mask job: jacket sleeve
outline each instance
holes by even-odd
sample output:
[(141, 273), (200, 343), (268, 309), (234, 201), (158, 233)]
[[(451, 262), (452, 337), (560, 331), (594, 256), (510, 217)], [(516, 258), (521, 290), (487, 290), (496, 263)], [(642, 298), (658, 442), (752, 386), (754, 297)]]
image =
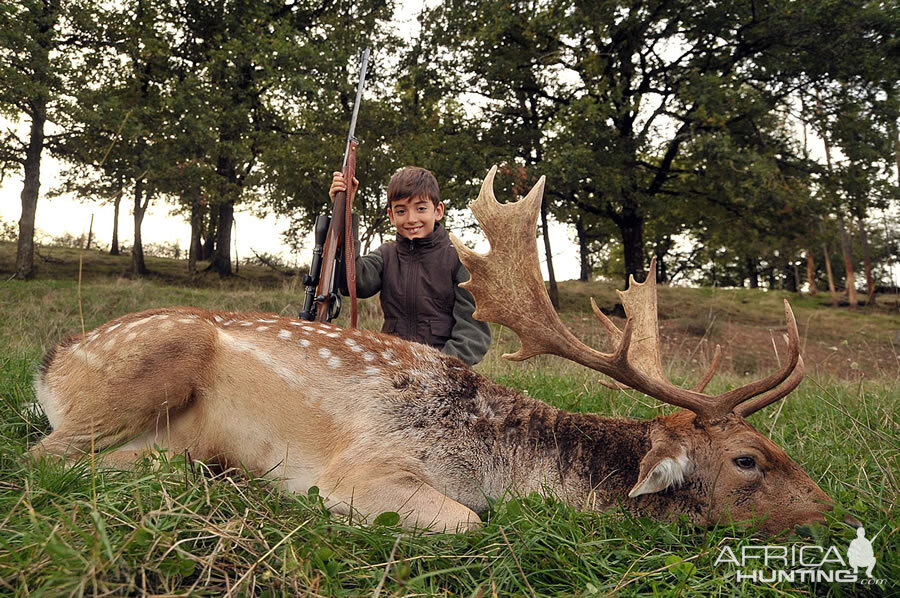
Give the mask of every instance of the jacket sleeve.
[(460, 265), (455, 277), (456, 288), (453, 312), (454, 324), (450, 338), (444, 346), (442, 352), (459, 358), (471, 366), (481, 361), (490, 347), (491, 339), (491, 331), (488, 323), (476, 320), (472, 317), (475, 307), (474, 299), (470, 292), (460, 287), (459, 283), (467, 281), (470, 276), (464, 265)]
[[(356, 278), (357, 296), (360, 298), (368, 298), (378, 293), (382, 287), (382, 279), (384, 262), (381, 252), (381, 246), (379, 248), (364, 256), (357, 256), (355, 261), (356, 269)], [(345, 269), (342, 268), (342, 277), (340, 281), (341, 294), (349, 296), (348, 284), (346, 280), (346, 276)]]

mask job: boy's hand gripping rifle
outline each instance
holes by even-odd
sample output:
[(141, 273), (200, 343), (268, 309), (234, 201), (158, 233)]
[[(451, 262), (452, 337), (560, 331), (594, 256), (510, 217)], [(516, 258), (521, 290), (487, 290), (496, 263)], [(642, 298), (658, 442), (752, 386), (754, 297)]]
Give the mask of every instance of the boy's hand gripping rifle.
[(341, 263), (346, 262), (346, 278), (351, 301), (351, 327), (356, 327), (357, 322), (355, 260), (352, 226), (353, 181), (355, 174), (358, 140), (354, 137), (356, 123), (364, 86), (367, 63), (370, 52), (368, 48), (362, 54), (359, 80), (342, 167), (342, 174), (348, 190), (335, 193), (331, 218), (323, 214), (317, 217), (315, 225), (315, 245), (309, 274), (304, 277), (306, 292), (303, 309), (299, 318), (310, 321), (329, 322), (338, 317), (341, 307), (341, 298), (338, 286)]

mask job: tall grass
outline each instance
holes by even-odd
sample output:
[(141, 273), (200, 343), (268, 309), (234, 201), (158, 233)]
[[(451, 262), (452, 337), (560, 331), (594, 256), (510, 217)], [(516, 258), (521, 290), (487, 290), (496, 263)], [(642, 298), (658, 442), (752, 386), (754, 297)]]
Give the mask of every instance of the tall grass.
[[(26, 284), (10, 282), (0, 287), (0, 593), (15, 595), (343, 595), (451, 595), (455, 596), (606, 595), (758, 596), (891, 594), (900, 591), (900, 525), (897, 506), (900, 443), (896, 378), (857, 377), (852, 383), (812, 375), (790, 398), (751, 417), (752, 424), (784, 448), (828, 494), (865, 524), (870, 538), (877, 532), (875, 577), (887, 580), (885, 585), (738, 582), (733, 566), (715, 563), (720, 550), (762, 543), (744, 530), (726, 526), (704, 530), (683, 522), (665, 523), (632, 516), (618, 507), (603, 513), (581, 513), (551, 496), (506, 496), (492, 505), (482, 530), (466, 534), (430, 534), (400, 530), (389, 513), (371, 527), (328, 513), (315, 490), (304, 496), (279, 492), (265, 481), (240, 472), (213, 472), (179, 454), (154, 453), (132, 472), (98, 468), (89, 458), (70, 465), (47, 461), (27, 465), (20, 456), (49, 429), (45, 416), (32, 408), (31, 379), (44, 350), (80, 325), (74, 282), (38, 281)], [(636, 393), (613, 393), (598, 383), (596, 374), (549, 357), (513, 364), (498, 357), (516, 345), (509, 332), (496, 329), (497, 343), (479, 370), (500, 382), (565, 409), (645, 419), (672, 409)], [(155, 282), (100, 280), (82, 289), (85, 324), (89, 328), (120, 314), (151, 307), (176, 304), (294, 314), (301, 295), (291, 288), (172, 288)], [(843, 524), (840, 508), (825, 527), (801, 530), (801, 536), (778, 543), (836, 545), (843, 554), (855, 532)], [(737, 299), (714, 308), (717, 321), (757, 318), (764, 307)], [(671, 369), (675, 380), (693, 380), (709, 352), (703, 348), (682, 354)], [(574, 288), (563, 316), (574, 327), (584, 326), (580, 290)], [(746, 381), (734, 372), (712, 383), (719, 391)], [(364, 306), (366, 327), (378, 326), (377, 305)], [(693, 349), (701, 340), (693, 336), (684, 346)]]

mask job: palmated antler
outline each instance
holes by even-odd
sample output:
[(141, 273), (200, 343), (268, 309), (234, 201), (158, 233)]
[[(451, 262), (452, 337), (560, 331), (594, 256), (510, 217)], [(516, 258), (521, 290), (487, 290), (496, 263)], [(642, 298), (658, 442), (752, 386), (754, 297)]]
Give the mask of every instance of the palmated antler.
[(775, 374), (716, 396), (700, 392), (715, 370), (720, 354), (718, 347), (710, 370), (693, 390), (677, 387), (665, 378), (660, 357), (655, 272), (652, 266), (646, 283), (636, 283), (632, 278), (629, 290), (620, 293), (627, 318), (624, 329), (620, 330), (592, 303), (595, 313), (609, 333), (616, 348), (612, 353), (602, 353), (580, 342), (560, 320), (549, 299), (540, 270), (535, 232), (545, 181), (543, 176), (527, 195), (515, 203), (499, 204), (494, 197), (493, 180), (497, 169), (494, 165), (485, 179), (478, 197), (470, 207), (491, 244), (491, 250), (485, 255), (477, 254), (451, 235), (460, 258), (471, 274), (471, 279), (461, 285), (473, 294), (476, 303), (475, 318), (498, 323), (516, 331), (522, 346), (516, 353), (503, 356), (512, 360), (523, 360), (541, 354), (554, 354), (605, 374), (618, 382), (664, 402), (693, 411), (701, 418), (714, 419), (734, 412), (744, 417), (789, 394), (802, 380), (802, 361), (799, 354), (799, 333), (789, 304), (785, 301), (789, 357)]

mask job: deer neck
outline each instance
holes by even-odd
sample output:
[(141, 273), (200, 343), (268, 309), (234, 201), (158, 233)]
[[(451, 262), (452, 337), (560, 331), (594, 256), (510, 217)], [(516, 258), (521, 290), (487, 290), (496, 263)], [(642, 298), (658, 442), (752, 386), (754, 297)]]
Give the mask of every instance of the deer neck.
[(649, 450), (651, 421), (604, 417), (567, 412), (530, 398), (518, 395), (505, 398), (509, 408), (497, 421), (497, 435), (501, 455), (508, 456), (502, 464), (508, 473), (506, 483), (520, 493), (543, 492), (546, 488), (562, 499), (585, 508), (602, 508), (625, 498), (636, 481), (641, 458)]

